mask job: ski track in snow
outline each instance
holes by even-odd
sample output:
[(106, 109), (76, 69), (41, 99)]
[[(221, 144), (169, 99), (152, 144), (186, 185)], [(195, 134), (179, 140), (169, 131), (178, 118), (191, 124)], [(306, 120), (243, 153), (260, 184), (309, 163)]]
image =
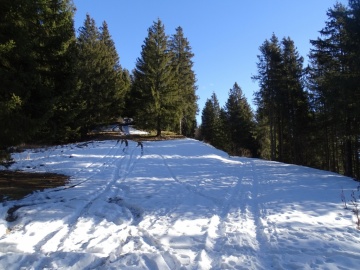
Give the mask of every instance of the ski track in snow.
[[(13, 209), (15, 220), (6, 224), (10, 232), (0, 236), (0, 268), (15, 269), (167, 269), (173, 270), (212, 269), (353, 269), (360, 261), (360, 240), (354, 227), (352, 214), (344, 212), (337, 198), (329, 197), (314, 199), (326, 187), (328, 193), (340, 192), (345, 178), (307, 168), (255, 159), (232, 157), (205, 144), (190, 139), (171, 142), (148, 142), (144, 144), (144, 152), (131, 140), (126, 148), (114, 141), (96, 141), (75, 145), (69, 145), (36, 151), (32, 150), (17, 154), (15, 168), (46, 172), (61, 172), (71, 175), (71, 182), (67, 186), (38, 192), (23, 199), (5, 204), (0, 213), (4, 216), (7, 210)], [(198, 152), (191, 152), (194, 146)], [(359, 243), (350, 247), (351, 243)]]
[[(130, 150), (125, 148), (119, 157), (121, 149), (118, 144), (109, 148), (108, 152), (98, 160), (93, 161), (77, 172), (73, 173), (73, 178), (81, 178), (81, 180), (73, 182), (70, 185), (63, 188), (57, 188), (50, 191), (45, 196), (39, 196), (39, 198), (28, 204), (20, 205), (19, 209), (36, 206), (36, 211), (45, 211), (49, 204), (59, 202), (58, 200), (52, 200), (48, 197), (61, 191), (67, 189), (80, 187), (88, 182), (92, 181), (91, 185), (95, 185), (95, 189), (85, 192), (85, 196), (76, 197), (69, 199), (65, 206), (71, 210), (68, 216), (64, 218), (66, 225), (60, 224), (54, 227), (52, 232), (47, 235), (42, 236), (42, 239), (38, 239), (37, 243), (30, 248), (36, 253), (44, 253), (54, 252), (67, 249), (66, 245), (70, 242), (76, 240), (77, 232), (89, 215), (89, 211), (93, 208), (92, 212), (96, 212), (97, 207), (101, 206), (101, 202), (114, 203), (114, 201), (111, 201), (112, 197), (117, 198), (119, 189), (117, 186), (119, 182), (123, 181), (131, 170), (136, 160), (133, 156), (135, 148)], [(112, 175), (109, 181), (99, 181), (99, 174), (104, 174), (105, 170), (110, 170), (109, 174)], [(126, 209), (130, 220), (136, 219), (132, 210)], [(22, 230), (20, 226), (14, 226), (13, 230)], [(61, 150), (62, 156), (66, 156), (66, 150)], [(71, 207), (72, 201), (76, 201), (75, 207)], [(40, 262), (35, 263), (41, 268), (43, 264)], [(88, 243), (75, 243), (75, 245), (84, 245)], [(26, 227), (31, 222), (27, 222), (22, 227)], [(126, 204), (120, 203), (121, 207), (126, 207)], [(81, 177), (83, 173), (87, 176), (85, 178)], [(68, 156), (75, 159), (76, 155)], [(96, 227), (90, 230), (95, 231)], [(62, 201), (65, 199), (59, 199)]]

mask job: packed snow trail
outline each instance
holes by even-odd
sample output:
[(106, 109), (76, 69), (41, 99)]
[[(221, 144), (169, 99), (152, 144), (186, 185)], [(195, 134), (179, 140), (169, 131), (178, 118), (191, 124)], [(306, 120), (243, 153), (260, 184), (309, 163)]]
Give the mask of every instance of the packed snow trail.
[[(35, 193), (21, 200), (3, 203), (0, 209), (0, 269), (180, 269), (356, 269), (360, 262), (360, 239), (352, 211), (344, 209), (339, 195), (343, 189), (348, 200), (352, 190), (356, 190), (357, 184), (350, 179), (336, 174), (303, 167), (256, 159), (232, 157), (208, 145), (195, 140), (185, 139), (172, 141), (144, 142), (144, 152), (131, 140), (127, 148), (113, 141), (98, 141), (54, 147), (40, 150), (30, 150), (16, 155), (12, 169), (24, 169), (33, 171), (66, 173), (71, 176), (71, 182), (66, 186)], [(7, 218), (11, 212), (12, 219)]]

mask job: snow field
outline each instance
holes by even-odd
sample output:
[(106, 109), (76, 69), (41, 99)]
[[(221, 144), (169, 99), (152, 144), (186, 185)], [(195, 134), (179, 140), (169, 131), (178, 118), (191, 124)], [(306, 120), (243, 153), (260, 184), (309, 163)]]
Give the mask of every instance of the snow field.
[[(190, 139), (168, 141), (144, 142), (144, 152), (136, 146), (136, 142), (130, 141), (127, 148), (114, 141), (97, 141), (31, 150), (13, 155), (17, 162), (10, 168), (41, 172), (57, 172), (69, 175), (72, 179), (67, 186), (37, 192), (21, 200), (3, 203), (0, 208), (0, 268), (11, 269), (217, 269), (356, 269), (360, 262), (360, 239), (353, 214), (343, 206), (340, 196), (342, 189), (349, 200), (351, 191), (356, 189), (357, 183), (348, 178), (332, 173), (299, 166), (248, 158), (232, 157), (204, 143)], [(9, 209), (14, 209), (15, 220), (7, 223), (6, 218)]]

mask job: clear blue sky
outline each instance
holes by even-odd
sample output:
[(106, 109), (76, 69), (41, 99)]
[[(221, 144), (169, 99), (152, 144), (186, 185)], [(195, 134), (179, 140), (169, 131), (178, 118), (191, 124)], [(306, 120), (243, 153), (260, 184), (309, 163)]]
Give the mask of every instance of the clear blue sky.
[[(94, 20), (99, 28), (104, 20), (108, 23), (110, 33), (115, 43), (120, 59), (120, 65), (130, 71), (135, 67), (136, 60), (140, 56), (141, 48), (148, 34), (148, 30), (158, 18), (163, 22), (167, 36), (173, 35), (178, 25), (183, 28), (184, 35), (188, 40), (194, 54), (194, 65), (193, 69), (196, 74), (199, 100), (199, 114), (197, 118), (199, 124), (201, 119), (201, 112), (206, 101), (215, 92), (222, 107), (226, 102), (229, 90), (236, 81), (242, 89), (250, 105), (255, 109), (253, 102), (253, 93), (258, 90), (257, 82), (251, 81), (251, 76), (257, 73), (256, 64), (258, 60), (259, 48), (266, 39), (270, 39), (273, 32), (280, 40), (284, 37), (289, 37), (294, 41), (300, 55), (304, 57), (306, 62), (311, 46), (308, 40), (317, 38), (327, 19), (326, 11), (335, 5), (336, 0), (203, 0), (183, 0), (179, 1), (159, 0), (73, 0), (77, 10), (75, 16), (75, 30), (82, 26), (87, 12)], [(343, 4), (347, 5), (347, 0), (339, 0)]]

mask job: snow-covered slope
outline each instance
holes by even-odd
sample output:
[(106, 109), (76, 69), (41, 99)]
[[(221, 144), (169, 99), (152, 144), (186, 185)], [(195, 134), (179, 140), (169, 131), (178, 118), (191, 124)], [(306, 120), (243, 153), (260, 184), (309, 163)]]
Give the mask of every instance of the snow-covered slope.
[[(357, 183), (350, 179), (333, 173), (297, 166), (255, 159), (232, 157), (210, 146), (195, 140), (185, 139), (172, 141), (144, 142), (144, 152), (131, 140), (127, 148), (114, 141), (97, 141), (27, 151), (13, 155), (16, 162), (11, 169), (64, 173), (71, 176), (71, 183), (67, 186), (35, 193), (21, 200), (3, 203), (0, 208), (0, 269), (7, 269), (340, 269), (358, 269), (360, 265), (360, 233), (356, 226), (356, 219), (351, 210), (345, 209), (341, 199), (342, 190), (349, 201), (351, 192), (357, 188)], [(5, 221), (10, 208), (16, 221)]]

